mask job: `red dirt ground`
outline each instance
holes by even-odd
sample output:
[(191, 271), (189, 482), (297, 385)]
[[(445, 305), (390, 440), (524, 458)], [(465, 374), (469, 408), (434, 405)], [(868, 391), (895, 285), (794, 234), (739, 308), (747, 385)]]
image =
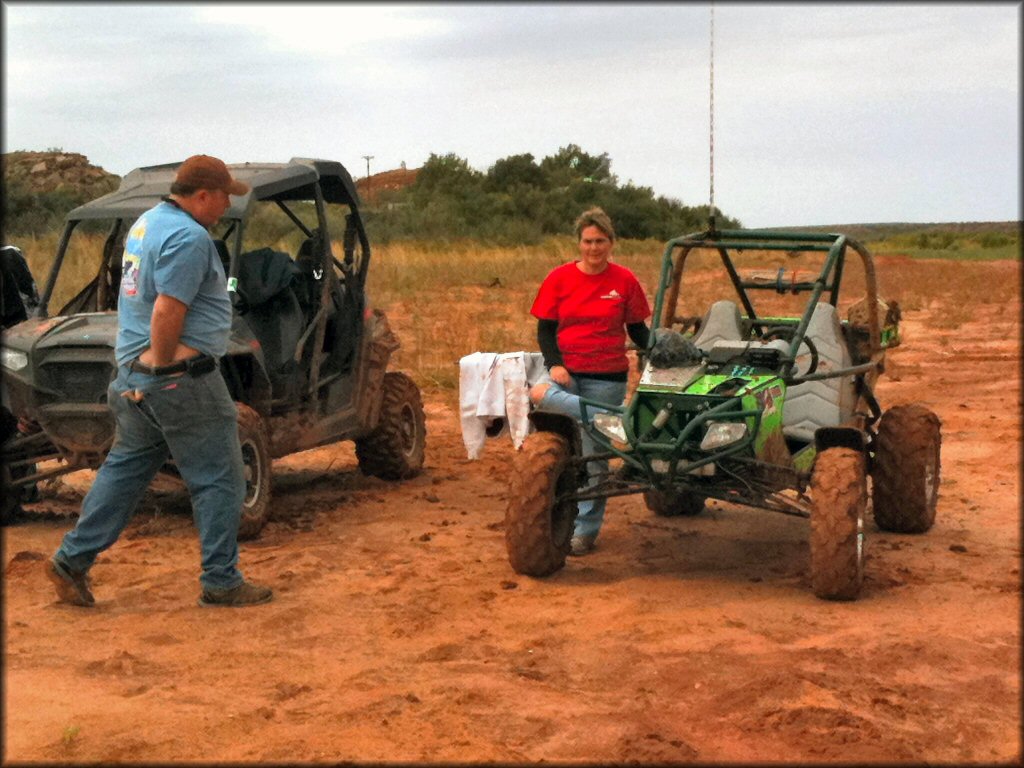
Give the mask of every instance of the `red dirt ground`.
[[(613, 498), (598, 549), (544, 581), (515, 575), (506, 559), (502, 531), (506, 481), (513, 449), (507, 438), (490, 441), (481, 460), (467, 461), (451, 396), (427, 396), (428, 454), (423, 476), (397, 485), (361, 476), (350, 445), (322, 448), (275, 464), (276, 512), (260, 538), (241, 547), (246, 576), (275, 587), (274, 603), (241, 611), (197, 608), (198, 548), (184, 492), (172, 487), (151, 492), (124, 538), (100, 558), (93, 572), (98, 605), (90, 610), (58, 604), (41, 568), (69, 526), (92, 473), (76, 473), (32, 508), (35, 518), (4, 529), (4, 759), (6, 763), (327, 762), (589, 762), (986, 763), (1020, 761), (1020, 307), (979, 303), (959, 329), (939, 321), (951, 307), (935, 303), (904, 314), (902, 347), (892, 351), (879, 394), (884, 406), (920, 401), (943, 420), (942, 485), (936, 526), (926, 535), (888, 535), (869, 523), (863, 598), (850, 604), (818, 601), (809, 590), (806, 520), (713, 502), (697, 519), (655, 518), (637, 497)], [(1020, 280), (1018, 263), (986, 263), (993, 281)]]

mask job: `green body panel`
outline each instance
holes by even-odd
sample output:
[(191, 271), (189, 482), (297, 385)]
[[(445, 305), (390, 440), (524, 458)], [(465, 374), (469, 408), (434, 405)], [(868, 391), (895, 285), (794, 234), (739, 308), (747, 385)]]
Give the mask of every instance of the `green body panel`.
[[(781, 433), (783, 409), (786, 388), (784, 383), (776, 376), (759, 376), (755, 378), (756, 384), (750, 388), (750, 394), (743, 397), (743, 403), (744, 409), (761, 409), (760, 427), (754, 442), (754, 453), (757, 458), (765, 458), (765, 447), (769, 439), (777, 433)], [(748, 420), (748, 428), (753, 428), (752, 420)]]
[(718, 404), (730, 398), (719, 396), (709, 396), (702, 392), (681, 394), (677, 393), (643, 391), (637, 390), (633, 424), (634, 435), (647, 435), (651, 430), (654, 419), (660, 410), (668, 403), (672, 405), (673, 413), (666, 425), (648, 440), (663, 444), (667, 447), (673, 444), (674, 440), (672, 436), (678, 434), (700, 409), (706, 407), (708, 403)]
[(810, 472), (815, 460), (817, 452), (814, 442), (812, 442), (793, 455), (793, 468), (799, 472)]
[[(672, 444), (671, 434), (677, 434), (695, 413), (705, 408), (731, 399), (736, 401), (736, 411), (760, 411), (760, 419), (750, 416), (745, 418), (748, 430), (752, 433), (757, 430), (753, 444), (754, 456), (761, 457), (767, 442), (773, 434), (781, 431), (785, 385), (774, 372), (767, 374), (750, 366), (734, 366), (729, 372), (701, 376), (689, 384), (682, 393), (666, 386), (642, 385), (636, 389), (636, 407), (634, 412), (633, 431), (634, 435), (644, 435), (651, 429), (654, 418), (667, 402), (673, 405), (673, 413), (661, 434), (652, 439), (668, 446)], [(714, 389), (736, 379), (744, 379), (733, 388), (732, 395), (713, 394)], [(694, 443), (699, 443), (701, 435), (695, 435)], [(716, 420), (727, 420), (727, 415)]]

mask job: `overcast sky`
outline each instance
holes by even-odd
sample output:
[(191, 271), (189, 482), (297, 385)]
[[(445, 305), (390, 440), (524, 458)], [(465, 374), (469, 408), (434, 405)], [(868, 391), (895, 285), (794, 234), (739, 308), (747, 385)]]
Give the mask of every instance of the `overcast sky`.
[[(694, 206), (709, 202), (710, 3), (602, 4), (94, 4), (4, 2), (4, 151), (62, 148), (122, 176), (133, 167), (176, 161), (201, 151), (234, 162), (309, 156), (340, 160), (356, 177), (369, 172), (419, 166), (432, 154), (455, 153), (483, 172), (499, 158), (530, 152), (538, 160), (573, 142), (592, 154), (608, 153), (615, 176)], [(747, 227), (894, 222), (998, 221), (1020, 219), (1020, 78), (1021, 4), (756, 4), (714, 3), (714, 203)]]

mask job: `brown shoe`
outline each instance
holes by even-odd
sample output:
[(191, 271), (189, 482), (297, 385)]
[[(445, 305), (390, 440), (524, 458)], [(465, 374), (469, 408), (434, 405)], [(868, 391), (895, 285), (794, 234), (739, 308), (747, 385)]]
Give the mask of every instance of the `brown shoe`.
[(55, 587), (60, 601), (84, 607), (94, 607), (95, 601), (90, 589), (88, 578), (86, 572), (73, 572), (54, 558), (46, 564), (46, 574)]
[(237, 586), (227, 589), (218, 589), (204, 588), (198, 602), (200, 606), (207, 607), (212, 606), (235, 607), (243, 607), (267, 603), (272, 600), (273, 592), (269, 587), (258, 585), (243, 581)]

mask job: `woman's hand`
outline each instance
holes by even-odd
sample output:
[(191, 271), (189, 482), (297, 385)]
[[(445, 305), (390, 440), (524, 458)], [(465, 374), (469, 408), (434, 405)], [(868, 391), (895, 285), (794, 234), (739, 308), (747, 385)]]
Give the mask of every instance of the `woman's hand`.
[(567, 369), (563, 366), (559, 365), (554, 365), (549, 370), (550, 378), (556, 383), (564, 387), (569, 386), (571, 381), (571, 377)]
[[(556, 365), (548, 369), (549, 376), (551, 381), (565, 387), (569, 386), (572, 377), (564, 366)], [(544, 381), (534, 385), (529, 391), (529, 396), (533, 405), (539, 405), (544, 396), (552, 385), (550, 382)]]

